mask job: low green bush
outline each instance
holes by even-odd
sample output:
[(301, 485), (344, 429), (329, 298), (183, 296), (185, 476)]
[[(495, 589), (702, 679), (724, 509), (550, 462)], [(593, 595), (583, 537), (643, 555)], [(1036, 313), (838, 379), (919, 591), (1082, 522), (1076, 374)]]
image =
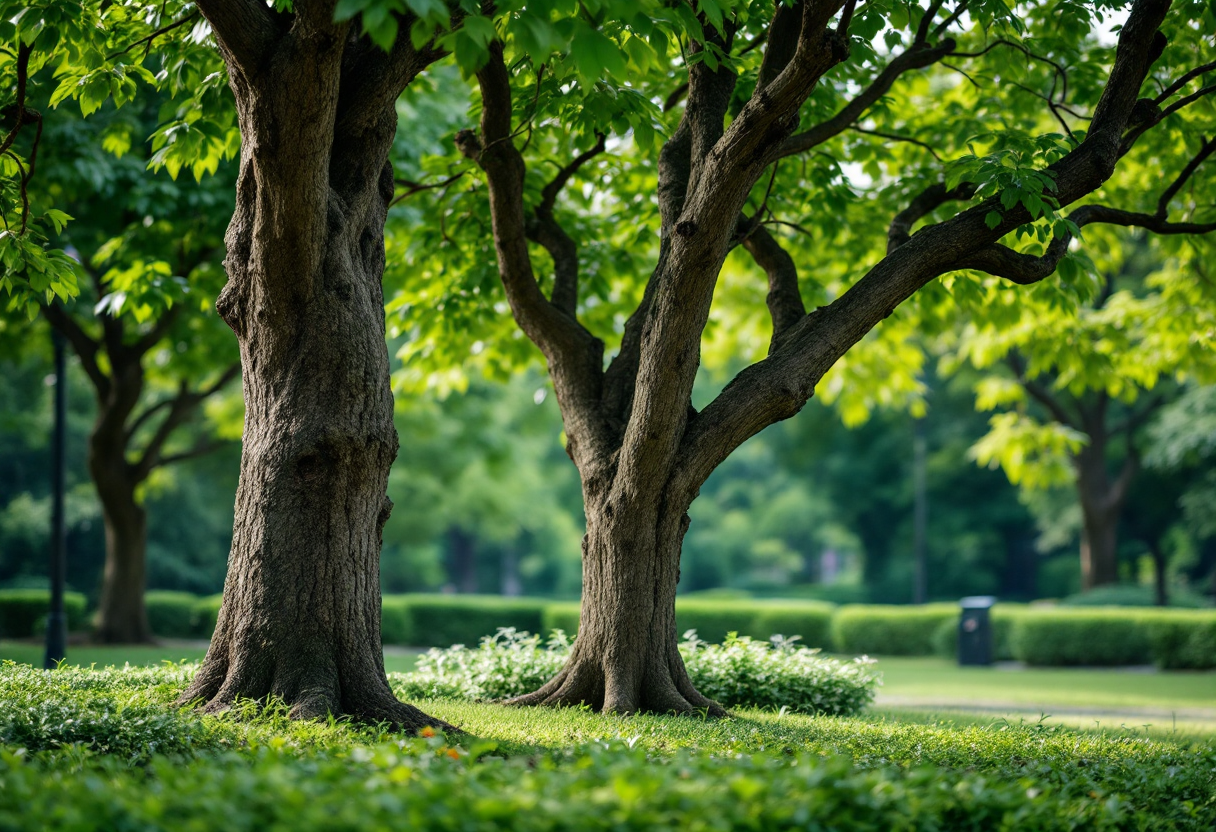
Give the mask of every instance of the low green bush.
[(933, 655), (935, 636), (944, 623), (956, 621), (960, 610), (956, 604), (928, 604), (917, 606), (876, 605), (851, 605), (838, 608), (832, 620), (833, 645), (836, 651), (845, 653), (906, 656)]
[(414, 631), (413, 616), (409, 601), (405, 597), (390, 595), (382, 597), (381, 620), (381, 631), (383, 644), (400, 646), (414, 644)]
[(1163, 612), (1157, 614), (1145, 613), (1141, 618), (1147, 631), (1151, 654), (1155, 664), (1164, 669), (1208, 670), (1216, 669), (1216, 611), (1197, 611)]
[[(708, 644), (692, 634), (679, 645), (691, 682), (700, 692), (729, 708), (743, 707), (841, 715), (856, 714), (873, 700), (879, 679), (867, 660), (846, 662), (821, 656), (818, 650), (798, 646), (795, 639), (775, 639), (773, 643), (731, 636), (722, 644)], [(473, 700), (504, 699), (535, 691), (556, 674), (569, 656), (571, 642), (561, 630), (555, 632), (543, 646), (539, 636), (504, 628), (472, 650), (461, 645), (445, 649), (433, 648), (419, 660), (414, 672), (395, 676), (395, 691), (405, 699), (434, 698), (456, 698)]]
[[(43, 589), (0, 589), (0, 636), (8, 638), (28, 638), (43, 630), (50, 603), (50, 591)], [(64, 607), (69, 630), (78, 630), (86, 625), (86, 600), (84, 594), (67, 591), (64, 595)]]
[(580, 614), (580, 602), (554, 602), (545, 605), (542, 614), (542, 626), (540, 632), (547, 634), (555, 630), (560, 630), (568, 634), (575, 634), (578, 629)]
[[(1027, 605), (1002, 603), (994, 606), (991, 611), (994, 643), (994, 660), (999, 661), (1008, 661), (1014, 659), (1010, 638), (1012, 633), (1013, 624), (1022, 611), (1028, 609)], [(953, 619), (942, 621), (933, 635), (933, 649), (936, 654), (945, 658), (955, 659), (958, 655), (958, 637), (959, 615)]]
[(203, 638), (210, 638), (215, 629), (220, 608), (222, 604), (222, 594), (217, 594), (197, 599), (195, 606), (195, 618), (196, 634)]
[(832, 645), (831, 623), (836, 608), (832, 604), (812, 601), (770, 601), (758, 603), (751, 622), (738, 633), (764, 642), (774, 635), (789, 637), (797, 636), (804, 647), (830, 649)]
[(488, 595), (407, 594), (388, 598), (400, 598), (407, 604), (412, 618), (412, 643), (421, 646), (447, 646), (456, 644), (477, 645), (483, 637), (492, 635), (503, 627), (539, 633), (543, 626), (542, 615), (547, 602), (536, 598), (518, 598)]
[[(1063, 606), (1109, 606), (1152, 607), (1156, 605), (1155, 589), (1148, 585), (1120, 585), (1104, 586), (1069, 596), (1059, 603)], [(1187, 608), (1210, 608), (1212, 605), (1210, 600), (1198, 594), (1182, 589), (1172, 589), (1167, 596), (1170, 607)]]
[[(731, 632), (764, 641), (773, 635), (798, 636), (806, 647), (831, 647), (831, 621), (834, 605), (815, 601), (755, 600), (733, 596), (714, 597), (708, 593), (699, 593), (690, 598), (680, 597), (676, 603), (676, 623), (679, 634), (695, 629), (698, 638), (711, 643), (722, 643)], [(575, 602), (558, 602), (546, 605), (542, 618), (541, 632), (561, 631), (576, 634), (579, 621), (579, 604)]]
[(197, 611), (198, 597), (190, 593), (173, 591), (153, 590), (145, 593), (145, 603), (150, 627), (153, 634), (161, 637), (187, 639), (197, 636), (199, 627)]
[(1051, 666), (1111, 666), (1147, 664), (1152, 661), (1148, 631), (1142, 615), (1125, 608), (1073, 608), (1069, 609), (1030, 609), (1018, 616), (1012, 627), (1010, 643), (1014, 657), (1030, 665)]
[(879, 717), (848, 718), (751, 711), (723, 721), (640, 715), (622, 721), (578, 709), (516, 709), (452, 700), (419, 701), (424, 710), (469, 730), (469, 735), (409, 739), (338, 720), (294, 721), (282, 706), (243, 702), (217, 717), (171, 706), (196, 666), (43, 671), (0, 662), (0, 688), (7, 698), (0, 710), (0, 829), (15, 832), (122, 830), (219, 832), (265, 830), (460, 829), (475, 832), (554, 832), (578, 829), (798, 830), (1136, 830), (1140, 832), (1210, 832), (1216, 822), (1216, 747), (1209, 741), (1148, 737), (1133, 731), (1081, 731), (1043, 724), (925, 725)]

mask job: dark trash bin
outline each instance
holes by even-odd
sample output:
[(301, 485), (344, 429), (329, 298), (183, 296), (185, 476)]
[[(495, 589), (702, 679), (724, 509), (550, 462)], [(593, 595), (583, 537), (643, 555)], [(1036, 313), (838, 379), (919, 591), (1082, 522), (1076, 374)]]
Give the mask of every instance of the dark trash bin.
[(994, 656), (994, 636), (990, 610), (997, 600), (993, 596), (972, 596), (961, 599), (960, 603), (961, 609), (958, 634), (958, 662), (960, 666), (986, 666), (992, 664)]

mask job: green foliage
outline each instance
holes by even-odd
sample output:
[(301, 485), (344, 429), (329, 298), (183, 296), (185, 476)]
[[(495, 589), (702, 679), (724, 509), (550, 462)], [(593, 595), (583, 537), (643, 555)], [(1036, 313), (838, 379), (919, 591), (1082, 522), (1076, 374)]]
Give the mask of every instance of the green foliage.
[(198, 634), (202, 637), (210, 638), (215, 629), (220, 608), (222, 604), (222, 594), (218, 594), (197, 599), (195, 606), (195, 620)]
[(1198, 670), (1208, 670), (1216, 668), (1216, 613), (1209, 612), (1191, 614), (1167, 615), (1147, 616), (1146, 623), (1153, 659), (1163, 669)]
[[(691, 681), (698, 690), (724, 706), (839, 715), (854, 715), (872, 701), (879, 678), (866, 659), (846, 662), (819, 656), (819, 651), (796, 645), (797, 638), (776, 638), (771, 642), (728, 636), (723, 644), (706, 644), (691, 629), (679, 646)], [(504, 699), (532, 692), (556, 675), (568, 657), (572, 646), (562, 630), (555, 631), (543, 647), (539, 636), (506, 628), (487, 638), (474, 650), (459, 645), (446, 649), (432, 648), (419, 662), (414, 672), (394, 678), (394, 690), (405, 699), (429, 698)]]
[(408, 609), (412, 619), (413, 643), (431, 645), (477, 644), (484, 636), (493, 635), (499, 628), (507, 627), (534, 632), (541, 631), (543, 610), (546, 602), (541, 599), (478, 595), (436, 595), (408, 594), (399, 597)]
[[(1013, 660), (1014, 656), (1010, 640), (1014, 623), (1022, 612), (1028, 608), (1023, 605), (1000, 603), (991, 609), (991, 620), (993, 631), (994, 659), (998, 661)], [(957, 615), (954, 620), (943, 620), (934, 633), (932, 643), (934, 653), (944, 658), (956, 659), (958, 655), (959, 619)]]
[(432, 700), (425, 707), (471, 732), (461, 737), (400, 738), (338, 722), (289, 721), (282, 706), (242, 703), (226, 716), (201, 716), (169, 707), (194, 668), (74, 670), (49, 674), (10, 664), (0, 665), (0, 683), (20, 705), (0, 712), (0, 825), (12, 830), (180, 829), (184, 818), (197, 830), (323, 830), (411, 827), (483, 830), (661, 829), (871, 829), (1208, 830), (1216, 819), (1216, 751), (1212, 745), (1003, 722), (991, 726), (921, 725), (890, 721), (750, 711), (729, 719), (708, 721), (658, 716), (607, 718), (577, 709), (525, 709)]
[(198, 598), (190, 593), (177, 591), (154, 590), (145, 593), (145, 603), (150, 629), (154, 635), (172, 638), (194, 638), (198, 632)]
[[(44, 630), (44, 622), (49, 610), (50, 590), (34, 589), (0, 589), (0, 635), (10, 638), (26, 638)], [(78, 630), (85, 624), (86, 600), (83, 594), (75, 592), (65, 592), (64, 605), (69, 630)]]
[(931, 655), (934, 651), (934, 637), (944, 622), (956, 622), (959, 614), (958, 607), (949, 603), (907, 607), (870, 605), (845, 606), (837, 610), (832, 622), (834, 644), (838, 651), (855, 654), (898, 655)]
[[(1138, 585), (1112, 585), (1098, 588), (1068, 596), (1060, 601), (1061, 605), (1068, 607), (1100, 606), (1151, 607), (1156, 605), (1154, 587)], [(1211, 600), (1190, 592), (1174, 590), (1168, 596), (1169, 607), (1194, 608), (1211, 607)]]
[(407, 645), (415, 643), (414, 626), (414, 620), (409, 599), (401, 596), (386, 596), (382, 598), (381, 613), (381, 635), (384, 645)]
[(1142, 615), (1118, 608), (1101, 609), (1053, 610), (1031, 610), (1019, 617), (1012, 629), (1010, 641), (1014, 657), (1031, 665), (1108, 666), (1147, 664), (1152, 661), (1150, 643)]

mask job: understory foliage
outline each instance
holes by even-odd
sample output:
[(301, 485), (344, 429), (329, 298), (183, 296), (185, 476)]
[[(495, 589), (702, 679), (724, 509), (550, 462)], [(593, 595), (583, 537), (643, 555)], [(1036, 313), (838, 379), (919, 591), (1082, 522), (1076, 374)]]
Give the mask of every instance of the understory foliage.
[[(722, 645), (701, 641), (694, 630), (688, 630), (679, 648), (692, 682), (705, 695), (725, 706), (835, 715), (854, 715), (872, 702), (881, 676), (871, 668), (875, 660), (863, 657), (848, 662), (821, 656), (818, 649), (809, 649), (796, 644), (797, 637), (774, 636), (771, 643), (730, 634)], [(543, 645), (540, 636), (504, 627), (493, 636), (484, 637), (476, 650), (459, 645), (444, 649), (433, 648), (419, 660), (416, 671), (392, 679), (396, 693), (404, 699), (439, 698), (490, 700), (513, 698), (535, 689), (559, 671), (569, 656), (571, 643), (562, 630), (556, 630)]]
[(703, 830), (758, 829), (1210, 830), (1216, 817), (1216, 748), (1209, 742), (1149, 739), (1128, 733), (1100, 734), (1039, 725), (953, 726), (754, 712), (708, 721), (651, 716), (607, 718), (573, 708), (557, 712), (431, 700), (427, 709), (470, 728), (470, 736), (404, 739), (341, 721), (295, 722), (277, 705), (241, 704), (226, 716), (202, 716), (170, 705), (195, 668), (190, 665), (96, 670), (66, 668), (50, 673), (7, 662), (0, 667), (0, 828), (7, 830), (75, 829), (214, 830), (419, 828), (460, 830), (681, 829)]

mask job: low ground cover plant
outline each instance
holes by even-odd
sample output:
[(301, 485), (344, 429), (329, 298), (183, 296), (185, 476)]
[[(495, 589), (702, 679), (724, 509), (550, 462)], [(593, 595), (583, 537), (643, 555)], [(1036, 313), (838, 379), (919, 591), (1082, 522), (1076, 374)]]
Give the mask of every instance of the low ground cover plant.
[[(467, 830), (681, 829), (1204, 830), (1216, 823), (1216, 750), (1210, 742), (1150, 739), (1131, 732), (1095, 733), (1033, 724), (962, 727), (744, 710), (723, 721), (658, 716), (606, 717), (578, 709), (506, 708), (498, 705), (437, 699), (421, 702), (429, 711), (466, 729), (466, 736), (404, 738), (338, 721), (289, 721), (280, 706), (247, 704), (216, 718), (171, 706), (194, 666), (46, 672), (8, 663), (0, 666), (0, 690), (12, 707), (0, 708), (0, 829), (293, 830), (408, 828)], [(86, 715), (107, 712), (116, 718), (84, 723)]]
[[(872, 702), (880, 679), (871, 659), (863, 657), (850, 662), (826, 657), (797, 643), (798, 638), (777, 636), (769, 642), (729, 634), (723, 644), (708, 644), (692, 630), (685, 633), (680, 649), (690, 678), (699, 691), (727, 707), (764, 708), (796, 712), (853, 715)], [(433, 648), (420, 659), (414, 673), (396, 675), (393, 686), (403, 698), (455, 698), (473, 700), (505, 699), (535, 690), (557, 673), (569, 655), (571, 643), (562, 630), (554, 631), (545, 643), (536, 635), (504, 627), (473, 649), (458, 645), (444, 649)]]

